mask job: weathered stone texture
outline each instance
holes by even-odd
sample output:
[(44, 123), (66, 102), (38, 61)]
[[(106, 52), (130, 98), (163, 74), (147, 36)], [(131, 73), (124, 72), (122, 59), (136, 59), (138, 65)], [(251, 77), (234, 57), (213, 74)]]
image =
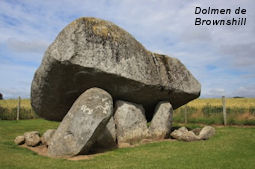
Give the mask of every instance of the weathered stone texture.
[(170, 133), (172, 120), (173, 113), (173, 109), (170, 103), (165, 101), (166, 102), (159, 102), (155, 109), (155, 112), (149, 128), (149, 134), (151, 138), (156, 139), (161, 139), (168, 138)]
[(115, 123), (117, 128), (117, 136), (118, 144), (123, 143), (135, 144), (148, 136), (147, 122), (145, 116), (144, 110), (142, 106), (137, 104), (124, 101), (117, 101), (116, 104), (116, 110), (114, 116)]
[(112, 116), (113, 112), (113, 103), (112, 98), (109, 93), (101, 89), (97, 88), (91, 88), (83, 93), (75, 102), (63, 120), (60, 124), (53, 136), (50, 142), (48, 149), (48, 154), (51, 156), (73, 156), (79, 154), (84, 154), (88, 153), (93, 144), (95, 143), (98, 137), (105, 129), (108, 122)]
[(56, 120), (61, 121), (77, 98), (86, 90), (93, 87), (99, 87), (109, 92), (115, 100), (119, 99), (141, 104), (146, 110), (146, 117), (149, 121), (152, 117), (154, 108), (159, 101), (169, 101), (173, 107), (175, 109), (192, 100), (199, 96), (201, 87), (199, 83), (179, 60), (165, 55), (161, 55), (150, 52), (146, 49), (128, 33), (114, 24), (104, 20), (93, 18), (81, 18), (74, 21), (63, 29), (46, 51), (42, 62), (34, 76), (31, 89), (31, 102), (33, 108), (40, 116), (50, 120)]
[(43, 144), (47, 146), (48, 146), (50, 141), (53, 136), (53, 134), (54, 134), (56, 130), (54, 129), (49, 129), (42, 135), (41, 140), (42, 144)]
[(33, 147), (38, 145), (41, 141), (40, 139), (40, 135), (38, 131), (33, 131), (29, 132), (25, 132), (24, 134), (25, 142), (27, 146), (33, 146)]

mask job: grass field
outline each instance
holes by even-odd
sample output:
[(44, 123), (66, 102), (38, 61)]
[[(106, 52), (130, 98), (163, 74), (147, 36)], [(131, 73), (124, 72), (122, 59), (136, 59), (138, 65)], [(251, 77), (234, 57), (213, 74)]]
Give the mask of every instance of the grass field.
[[(180, 123), (184, 123), (184, 114), (186, 110), (187, 112), (188, 122), (191, 123), (215, 124), (223, 124), (222, 107), (221, 99), (211, 99), (213, 98), (208, 99), (202, 98), (204, 99), (197, 99), (189, 103), (185, 106), (178, 108), (174, 113), (174, 121)], [(233, 125), (255, 125), (255, 98), (226, 98), (227, 118), (228, 124)], [(16, 120), (17, 104), (17, 100), (0, 100), (0, 119), (7, 120)], [(29, 99), (23, 99), (21, 102), (21, 108), (20, 119), (32, 119), (38, 117), (31, 108), (30, 101)]]
[(8, 121), (0, 121), (0, 169), (43, 169), (47, 168), (62, 169), (77, 169), (84, 168), (89, 169), (94, 168), (99, 169), (103, 168), (108, 169), (112, 168), (129, 169), (137, 168), (140, 169), (148, 168), (155, 169), (226, 169), (255, 169), (255, 128), (250, 127), (246, 128), (229, 127), (223, 128), (216, 128), (216, 135), (207, 141), (191, 142), (168, 141), (146, 144), (131, 148), (116, 149), (94, 157), (90, 159), (78, 161), (71, 161), (63, 159), (53, 159), (46, 157), (40, 156), (30, 150), (17, 146), (12, 142), (17, 135), (21, 135), (26, 131), (36, 130), (43, 132), (50, 128), (56, 128), (59, 123), (38, 119), (34, 120)]

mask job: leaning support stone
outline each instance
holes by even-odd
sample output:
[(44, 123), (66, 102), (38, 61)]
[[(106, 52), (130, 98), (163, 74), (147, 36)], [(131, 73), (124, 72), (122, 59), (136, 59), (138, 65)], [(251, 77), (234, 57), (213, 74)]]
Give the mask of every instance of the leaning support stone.
[(85, 154), (89, 151), (91, 147), (95, 142), (99, 135), (104, 131), (106, 126), (112, 115), (113, 111), (113, 104), (112, 97), (105, 91), (101, 89), (97, 88), (91, 88), (82, 94), (75, 102), (63, 120), (54, 134), (50, 142), (48, 149), (48, 154), (51, 156), (73, 156), (79, 154)]

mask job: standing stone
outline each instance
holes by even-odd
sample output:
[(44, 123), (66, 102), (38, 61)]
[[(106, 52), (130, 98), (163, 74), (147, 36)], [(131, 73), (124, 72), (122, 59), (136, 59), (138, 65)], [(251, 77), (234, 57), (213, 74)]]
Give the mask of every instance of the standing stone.
[(14, 142), (16, 145), (20, 145), (25, 143), (25, 137), (23, 136), (17, 136), (14, 141)]
[(0, 95), (0, 100), (3, 100), (3, 96), (1, 92)]
[(199, 138), (203, 140), (206, 140), (213, 136), (215, 133), (215, 129), (213, 127), (209, 126), (204, 126), (206, 127), (203, 127), (199, 134)]
[(149, 134), (152, 139), (163, 139), (169, 137), (170, 132), (171, 128), (172, 118), (173, 113), (173, 109), (170, 103), (168, 102), (159, 102), (157, 106), (156, 105), (155, 113), (151, 122), (149, 129)]
[(27, 146), (36, 146), (40, 143), (41, 139), (40, 141), (40, 135), (38, 131), (32, 131), (30, 132), (25, 132), (24, 134), (25, 142)]
[(115, 122), (117, 129), (117, 136), (118, 144), (122, 143), (126, 143), (133, 144), (138, 142), (143, 139), (147, 137), (148, 134), (147, 123), (145, 116), (144, 108), (140, 105), (137, 104), (124, 101), (117, 101), (115, 107), (116, 105), (116, 111), (114, 117)]
[(159, 100), (169, 101), (173, 107), (175, 109), (200, 96), (201, 85), (183, 64), (178, 59), (171, 57), (150, 52), (131, 35), (127, 32), (111, 22), (100, 19), (87, 17), (77, 19), (65, 27), (56, 38), (46, 51), (41, 64), (34, 76), (31, 87), (31, 103), (33, 108), (38, 115), (47, 119), (61, 121), (67, 113), (74, 102), (84, 91), (95, 86), (103, 89), (109, 92), (115, 100), (120, 99), (132, 102), (142, 104), (146, 111), (146, 119), (151, 120), (155, 107)]
[(96, 150), (94, 151), (100, 150), (98, 151), (102, 150), (115, 148), (117, 146), (116, 141), (117, 140), (116, 129), (115, 123), (113, 117), (111, 117), (103, 132), (99, 134), (99, 135), (92, 149)]
[(56, 130), (57, 129), (49, 129), (42, 135), (41, 140), (42, 144), (43, 144), (47, 146), (48, 146), (51, 139)]
[(113, 111), (113, 103), (112, 98), (109, 93), (101, 89), (97, 88), (91, 88), (83, 93), (75, 102), (57, 129), (50, 142), (48, 149), (48, 154), (51, 156), (73, 156), (79, 154), (85, 154), (89, 151), (91, 147), (95, 142), (100, 134), (104, 131), (106, 126), (112, 115)]

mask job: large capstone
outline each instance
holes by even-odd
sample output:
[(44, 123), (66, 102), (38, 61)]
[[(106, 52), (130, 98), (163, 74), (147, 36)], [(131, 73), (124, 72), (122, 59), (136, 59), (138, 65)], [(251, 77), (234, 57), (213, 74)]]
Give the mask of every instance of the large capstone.
[(41, 64), (34, 76), (31, 89), (31, 96), (32, 106), (36, 113), (40, 116), (50, 120), (62, 120), (76, 99), (86, 90), (93, 87), (99, 87), (109, 92), (112, 96), (114, 100), (124, 100), (140, 104), (146, 109), (146, 117), (149, 121), (152, 118), (155, 106), (160, 101), (169, 101), (173, 107), (175, 109), (196, 98), (200, 95), (201, 85), (178, 59), (163, 55), (153, 53), (147, 50), (130, 34), (114, 24), (104, 20), (93, 18), (80, 18), (67, 25), (59, 34), (46, 51)]
[(92, 88), (83, 93), (75, 102), (53, 135), (50, 141), (48, 148), (48, 154), (51, 156), (73, 156), (79, 154), (84, 154), (88, 153), (91, 147), (96, 141), (98, 137), (105, 129), (108, 122), (112, 116), (113, 112), (113, 104), (112, 97), (105, 91), (101, 89), (97, 88)]

